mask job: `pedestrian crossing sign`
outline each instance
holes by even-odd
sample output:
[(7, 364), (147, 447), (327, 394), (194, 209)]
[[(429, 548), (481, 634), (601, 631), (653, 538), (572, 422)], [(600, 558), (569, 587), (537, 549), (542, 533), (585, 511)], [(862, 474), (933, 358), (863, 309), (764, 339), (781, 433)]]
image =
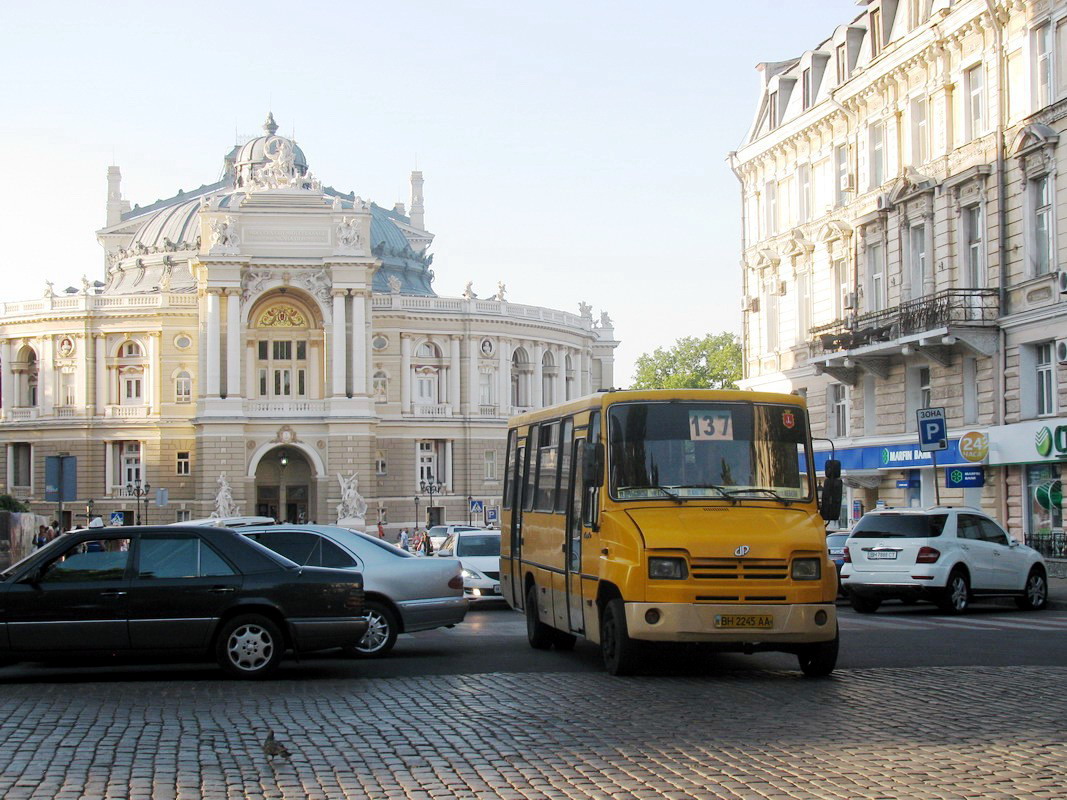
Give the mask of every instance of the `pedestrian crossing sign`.
[(473, 514), (482, 514), (484, 511), (484, 501), (480, 500), (470, 500), (470, 512)]

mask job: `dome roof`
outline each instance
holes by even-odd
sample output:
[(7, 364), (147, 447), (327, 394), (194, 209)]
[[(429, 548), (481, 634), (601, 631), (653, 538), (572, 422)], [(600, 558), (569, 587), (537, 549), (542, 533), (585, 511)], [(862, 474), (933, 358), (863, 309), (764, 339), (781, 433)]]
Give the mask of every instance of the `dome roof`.
[(202, 202), (199, 196), (191, 200), (161, 209), (150, 215), (141, 225), (135, 234), (131, 243), (131, 249), (139, 245), (149, 248), (166, 248), (169, 239), (170, 246), (185, 244), (181, 249), (192, 249), (200, 232), (198, 213)]
[(306, 169), (308, 165), (305, 155), (293, 140), (276, 136), (278, 127), (270, 111), (263, 127), (265, 135), (251, 140), (242, 145), (236, 155), (235, 164), (239, 166), (245, 164), (263, 164), (269, 161), (267, 153), (267, 142), (273, 139), (281, 139), (290, 144), (292, 148), (294, 165)]

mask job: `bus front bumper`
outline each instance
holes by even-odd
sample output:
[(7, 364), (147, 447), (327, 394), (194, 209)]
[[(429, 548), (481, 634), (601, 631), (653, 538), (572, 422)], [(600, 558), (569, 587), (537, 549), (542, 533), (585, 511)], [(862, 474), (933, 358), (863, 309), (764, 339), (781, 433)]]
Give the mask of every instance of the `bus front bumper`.
[(647, 641), (670, 642), (757, 642), (806, 643), (833, 640), (837, 634), (836, 608), (833, 603), (781, 605), (647, 603), (625, 603), (628, 634), (632, 638)]

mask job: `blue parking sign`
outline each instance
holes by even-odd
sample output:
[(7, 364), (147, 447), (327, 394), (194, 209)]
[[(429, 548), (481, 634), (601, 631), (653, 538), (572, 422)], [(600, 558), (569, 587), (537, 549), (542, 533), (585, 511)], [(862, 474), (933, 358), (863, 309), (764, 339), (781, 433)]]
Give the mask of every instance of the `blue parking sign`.
[(496, 506), (486, 508), (485, 513), (485, 519), (486, 523), (496, 523), (498, 520), (498, 510)]
[(940, 451), (948, 448), (947, 424), (944, 407), (918, 409), (916, 413), (920, 446), (920, 450), (924, 452)]

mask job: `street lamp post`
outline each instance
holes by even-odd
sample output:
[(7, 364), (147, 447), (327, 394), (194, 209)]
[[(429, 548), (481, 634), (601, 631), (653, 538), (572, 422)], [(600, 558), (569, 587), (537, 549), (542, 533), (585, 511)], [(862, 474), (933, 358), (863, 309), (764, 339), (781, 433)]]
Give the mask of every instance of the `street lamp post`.
[(473, 498), (471, 495), (467, 495), (468, 517), (468, 526), (472, 526), (472, 506)]
[(287, 511), (287, 488), (285, 478), (285, 470), (289, 462), (289, 458), (287, 452), (282, 450), (279, 456), (279, 489), (278, 512), (278, 522), (283, 523), (288, 522)]
[[(443, 488), (443, 484), (439, 482), (434, 481), (431, 474), (428, 480), (420, 480), (420, 490), (429, 495), (428, 506), (431, 510), (429, 513), (432, 522), (434, 504), (433, 497), (435, 493), (440, 494)], [(426, 556), (432, 555), (432, 544), (427, 530), (425, 539), (426, 545)]]
[(144, 516), (147, 525), (147, 512), (148, 502), (147, 498), (151, 490), (151, 484), (146, 480), (142, 486), (140, 478), (136, 478), (132, 483), (127, 483), (127, 493), (135, 498), (135, 525), (141, 525), (141, 503), (143, 498), (145, 507)]

